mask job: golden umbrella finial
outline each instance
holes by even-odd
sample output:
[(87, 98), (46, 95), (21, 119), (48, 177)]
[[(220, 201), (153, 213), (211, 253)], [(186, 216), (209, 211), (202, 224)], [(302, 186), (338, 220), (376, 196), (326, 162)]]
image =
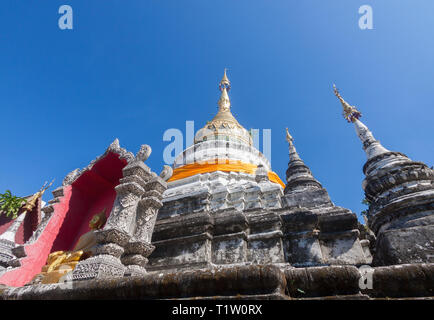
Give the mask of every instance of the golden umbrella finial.
[(347, 103), (342, 97), (339, 92), (339, 91), (335, 85), (334, 83), (333, 85), (334, 93), (341, 103), (343, 108), (343, 115), (345, 119), (349, 122), (355, 122), (355, 120), (360, 118), (362, 115), (357, 109), (355, 106), (352, 106)]
[(226, 71), (227, 73), (227, 68), (224, 69), (224, 74), (222, 80), (220, 82), (219, 87), (222, 92), (224, 87), (225, 88), (226, 88), (228, 92), (230, 89), (230, 82), (227, 76)]
[(224, 75), (222, 79), (219, 84), (219, 88), (222, 93), (220, 98), (218, 102), (220, 112), (221, 111), (229, 111), (231, 105), (229, 97), (227, 92), (230, 90), (230, 82), (228, 78), (226, 73), (227, 69), (225, 67), (224, 71)]

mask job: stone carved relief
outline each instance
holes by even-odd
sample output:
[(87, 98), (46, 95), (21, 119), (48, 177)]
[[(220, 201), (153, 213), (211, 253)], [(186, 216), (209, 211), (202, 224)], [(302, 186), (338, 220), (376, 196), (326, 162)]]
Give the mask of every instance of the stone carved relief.
[(123, 265), (119, 263), (119, 259), (111, 255), (106, 254), (102, 254), (87, 259), (77, 265), (73, 272), (73, 281), (82, 280), (88, 280), (97, 278), (101, 278), (122, 277), (124, 273), (124, 269)]

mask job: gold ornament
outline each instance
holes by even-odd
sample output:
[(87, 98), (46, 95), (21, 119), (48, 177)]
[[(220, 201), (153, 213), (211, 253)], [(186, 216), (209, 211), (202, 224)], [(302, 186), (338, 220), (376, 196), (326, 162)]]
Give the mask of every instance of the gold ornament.
[(360, 118), (362, 115), (357, 109), (355, 106), (351, 106), (343, 99), (335, 85), (334, 83), (333, 85), (334, 93), (341, 103), (343, 108), (343, 115), (345, 119), (349, 122), (355, 122), (355, 120)]

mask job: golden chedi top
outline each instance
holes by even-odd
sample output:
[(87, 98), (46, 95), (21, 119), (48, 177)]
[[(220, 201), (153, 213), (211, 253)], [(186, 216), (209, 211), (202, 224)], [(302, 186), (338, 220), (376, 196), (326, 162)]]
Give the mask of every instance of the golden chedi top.
[(218, 112), (212, 120), (208, 122), (203, 128), (198, 131), (195, 137), (195, 143), (212, 140), (221, 140), (238, 142), (252, 145), (253, 142), (250, 133), (243, 127), (239, 123), (234, 117), (231, 112), (231, 104), (228, 93), (231, 87), (230, 82), (227, 76), (225, 68), (223, 79), (219, 82), (219, 87), (221, 94), (218, 104), (219, 107)]
[(173, 164), (173, 174), (169, 180), (169, 183), (173, 182), (194, 176), (218, 171), (244, 173), (250, 175), (256, 175), (256, 171), (260, 164), (268, 173), (268, 177), (271, 182), (279, 184), (284, 188), (285, 186), (277, 174), (271, 171), (271, 167), (269, 161), (260, 151), (255, 148), (251, 134), (243, 127), (238, 122), (231, 113), (231, 103), (228, 94), (231, 85), (226, 73), (226, 68), (223, 77), (219, 84), (221, 94), (218, 104), (219, 108), (215, 117), (196, 133), (195, 140), (195, 145), (189, 147), (177, 156)]

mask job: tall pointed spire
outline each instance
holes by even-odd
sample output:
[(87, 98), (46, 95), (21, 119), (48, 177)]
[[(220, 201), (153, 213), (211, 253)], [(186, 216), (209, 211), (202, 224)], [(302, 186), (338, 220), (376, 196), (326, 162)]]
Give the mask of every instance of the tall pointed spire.
[(222, 93), (220, 98), (218, 102), (219, 107), (219, 111), (221, 111), (225, 112), (230, 110), (231, 103), (228, 94), (228, 92), (231, 88), (229, 79), (228, 78), (226, 72), (227, 69), (225, 67), (224, 71), (224, 75), (221, 81), (220, 80), (219, 88)]
[(231, 87), (230, 82), (228, 78), (226, 73), (227, 69), (225, 67), (223, 77), (219, 84), (219, 88), (221, 92), (220, 100), (219, 98), (218, 103), (219, 108), (218, 112), (211, 122), (211, 123), (215, 122), (219, 128), (223, 123), (223, 127), (232, 128), (236, 127), (238, 128), (242, 128), (241, 126), (232, 114), (230, 109), (231, 107), (231, 103), (229, 98), (228, 93)]
[(410, 160), (406, 155), (399, 152), (386, 150), (369, 130), (359, 119), (361, 115), (356, 108), (349, 105), (340, 95), (338, 91), (334, 85), (334, 92), (342, 104), (344, 111), (344, 117), (350, 122), (354, 123), (357, 134), (362, 142), (367, 156), (367, 160), (363, 168), (365, 178), (362, 184), (366, 199), (369, 203), (369, 208), (367, 212), (367, 220), (369, 228), (375, 233), (376, 239), (375, 250), (372, 263), (374, 266), (428, 262), (432, 262), (432, 252), (434, 252), (434, 226), (433, 222), (434, 210), (434, 172), (424, 163)]
[(224, 74), (222, 79), (220, 83), (220, 84), (221, 89), (224, 85), (228, 90), (229, 92), (230, 88), (230, 82), (227, 76), (227, 68), (224, 69)]
[(307, 188), (312, 188), (317, 189), (322, 188), (321, 184), (314, 178), (310, 170), (299, 156), (294, 145), (294, 140), (286, 127), (286, 139), (289, 145), (289, 154), (290, 160), (288, 164), (288, 168), (286, 172), (286, 178), (287, 182), (285, 190), (285, 193), (292, 191), (303, 190)]
[(298, 154), (294, 145), (294, 140), (286, 127), (286, 137), (289, 147), (289, 156), (290, 160), (288, 164), (288, 168), (286, 172), (286, 180), (287, 182), (284, 191), (286, 202), (289, 207), (303, 207), (308, 208), (329, 206), (333, 205), (326, 190), (322, 186), (313, 176), (308, 166), (303, 161)]
[(228, 94), (229, 89), (230, 91), (231, 85), (227, 75), (227, 70), (225, 67), (223, 77), (219, 84), (219, 89), (221, 93), (218, 103), (218, 111), (214, 118), (210, 121), (200, 130), (198, 132), (195, 137), (195, 143), (197, 143), (208, 140), (221, 140), (245, 143), (249, 145), (253, 144), (252, 137), (246, 129), (240, 125), (231, 112), (231, 103)]
[(362, 115), (357, 109), (355, 106), (351, 106), (343, 99), (335, 85), (336, 84), (333, 84), (334, 94), (337, 96), (341, 103), (343, 108), (343, 115), (345, 119), (349, 122), (355, 122), (355, 120), (359, 119)]
[(362, 115), (355, 106), (352, 106), (343, 99), (334, 83), (333, 85), (334, 93), (341, 103), (343, 108), (343, 115), (346, 120), (351, 123), (354, 123), (356, 132), (363, 144), (363, 147), (367, 156), (368, 160), (378, 155), (385, 153), (390, 152), (389, 150), (383, 147), (379, 141), (375, 139), (372, 133), (365, 124), (359, 120)]
[(293, 143), (293, 138), (290, 134), (288, 130), (288, 128), (286, 128), (286, 139), (288, 143), (289, 147), (289, 151), (290, 161), (301, 160), (299, 156)]

